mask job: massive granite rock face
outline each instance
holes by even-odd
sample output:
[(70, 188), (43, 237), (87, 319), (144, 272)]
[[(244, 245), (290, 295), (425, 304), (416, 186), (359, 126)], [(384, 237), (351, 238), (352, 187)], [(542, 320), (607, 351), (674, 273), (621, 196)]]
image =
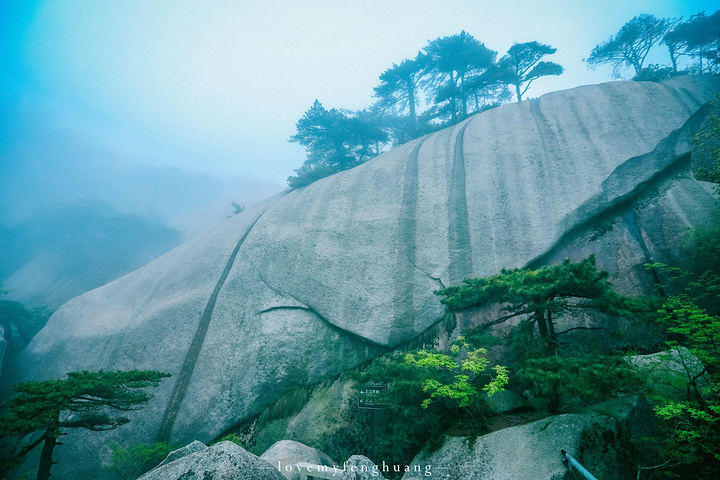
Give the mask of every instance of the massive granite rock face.
[[(536, 100), (506, 105), (478, 114), (457, 125), (409, 143), (355, 168), (272, 198), (175, 249), (137, 271), (68, 302), (58, 310), (15, 363), (21, 379), (61, 378), (65, 372), (86, 369), (156, 369), (174, 374), (155, 392), (158, 396), (127, 425), (113, 433), (121, 443), (168, 439), (174, 442), (209, 441), (238, 422), (256, 414), (286, 390), (299, 385), (315, 383), (418, 336), (443, 316), (443, 309), (432, 291), (471, 276), (483, 276), (560, 256), (574, 232), (596, 218), (613, 213), (663, 175), (673, 175), (690, 152), (689, 140), (706, 113), (704, 106), (720, 89), (719, 78), (681, 77), (662, 83), (614, 82), (548, 94)], [(78, 478), (96, 471), (111, 435), (71, 433), (56, 453), (63, 458), (85, 459), (57, 464), (58, 473)], [(715, 202), (710, 193), (691, 178), (682, 179), (686, 184), (669, 200), (656, 204), (656, 213), (670, 225), (689, 225), (702, 220), (702, 208)], [(611, 241), (591, 243), (611, 258), (624, 248), (643, 260), (625, 234), (617, 233)], [(634, 261), (617, 262), (613, 278), (623, 278), (635, 265)], [(652, 285), (653, 278), (638, 273), (632, 288)], [(671, 252), (675, 236), (665, 243), (659, 225), (658, 247)], [(633, 234), (644, 235), (637, 222)]]

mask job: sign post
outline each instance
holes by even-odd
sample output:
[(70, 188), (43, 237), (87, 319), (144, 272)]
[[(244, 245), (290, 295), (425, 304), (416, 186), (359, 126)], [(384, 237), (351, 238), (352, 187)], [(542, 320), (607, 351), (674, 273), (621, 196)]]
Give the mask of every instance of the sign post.
[(371, 459), (374, 463), (377, 461), (375, 457), (375, 447), (376, 439), (375, 434), (376, 424), (375, 411), (384, 409), (380, 401), (380, 396), (387, 390), (388, 386), (384, 384), (370, 384), (360, 387), (358, 401), (358, 410), (370, 410), (371, 442)]

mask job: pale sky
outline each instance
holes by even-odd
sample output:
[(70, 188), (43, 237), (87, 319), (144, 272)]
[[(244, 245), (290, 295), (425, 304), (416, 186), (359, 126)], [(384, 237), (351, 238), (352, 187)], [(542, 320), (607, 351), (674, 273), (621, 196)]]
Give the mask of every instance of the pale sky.
[[(0, 162), (17, 166), (41, 157), (66, 162), (84, 155), (93, 160), (176, 167), (219, 174), (249, 176), (285, 184), (285, 179), (304, 161), (304, 148), (287, 142), (304, 111), (318, 98), (327, 108), (361, 109), (370, 105), (379, 74), (394, 63), (413, 57), (432, 39), (465, 30), (501, 55), (513, 42), (538, 41), (553, 45), (559, 52), (548, 58), (566, 67), (563, 76), (540, 79), (528, 91), (529, 98), (560, 89), (610, 80), (610, 67), (588, 70), (582, 59), (636, 14), (651, 13), (660, 17), (689, 16), (704, 10), (709, 14), (716, 10), (716, 1), (641, 0), (466, 1), (250, 1), (56, 0), (50, 1), (0, 0)], [(660, 47), (654, 55), (660, 62), (669, 62)]]

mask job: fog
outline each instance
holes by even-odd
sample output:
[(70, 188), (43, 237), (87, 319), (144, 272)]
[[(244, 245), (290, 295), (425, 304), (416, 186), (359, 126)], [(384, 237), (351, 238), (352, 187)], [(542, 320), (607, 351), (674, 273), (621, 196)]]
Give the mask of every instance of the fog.
[[(659, 17), (683, 17), (717, 6), (711, 1), (572, 2), (471, 1), (257, 2), (216, 1), (212, 3), (143, 1), (95, 2), (68, 0), (64, 1), (10, 1), (0, 4), (0, 189), (0, 222), (4, 265), (0, 278), (15, 296), (30, 298), (38, 288), (67, 292), (53, 297), (52, 304), (132, 270), (183, 240), (194, 237), (232, 213), (231, 200), (247, 206), (284, 189), (286, 178), (304, 161), (304, 148), (287, 142), (304, 111), (318, 98), (326, 106), (357, 110), (370, 106), (379, 74), (393, 64), (412, 57), (432, 39), (465, 30), (501, 54), (515, 42), (538, 40), (559, 49), (552, 59), (566, 68), (564, 75), (537, 80), (527, 94), (534, 98), (546, 92), (610, 80), (610, 67), (589, 70), (582, 59), (635, 15), (648, 12)], [(97, 275), (87, 255), (79, 255), (85, 235), (126, 240), (93, 247), (107, 250), (106, 269)], [(62, 271), (32, 267), (59, 245), (65, 245)], [(127, 226), (116, 231), (106, 220), (110, 218)], [(42, 288), (28, 285), (29, 278), (42, 278)]]

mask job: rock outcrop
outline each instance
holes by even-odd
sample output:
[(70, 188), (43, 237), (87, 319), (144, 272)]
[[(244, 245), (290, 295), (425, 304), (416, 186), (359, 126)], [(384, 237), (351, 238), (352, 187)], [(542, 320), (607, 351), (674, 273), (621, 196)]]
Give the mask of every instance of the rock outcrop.
[[(490, 275), (502, 269), (598, 254), (598, 263), (628, 292), (643, 292), (655, 284), (651, 274), (640, 266), (648, 260), (666, 261), (686, 227), (704, 222), (708, 210), (717, 200), (688, 174), (689, 140), (708, 112), (704, 106), (720, 89), (719, 79), (687, 76), (660, 83), (617, 82), (581, 87), (486, 111), (452, 127), (411, 142), (351, 170), (321, 180), (305, 188), (281, 194), (228, 220), (213, 230), (182, 245), (131, 274), (74, 299), (59, 309), (15, 363), (19, 380), (59, 378), (67, 372), (88, 369), (154, 369), (171, 373), (147, 408), (132, 415), (130, 424), (103, 436), (72, 432), (58, 449), (58, 476), (95, 479), (103, 454), (103, 446), (113, 435), (120, 443), (168, 440), (173, 442), (208, 441), (258, 413), (287, 390), (300, 385), (313, 384), (421, 335), (443, 316), (443, 308), (432, 291), (468, 277)], [(634, 198), (658, 187), (659, 202), (632, 208)]]
[(564, 449), (599, 479), (631, 480), (635, 478), (636, 472), (633, 467), (634, 439), (639, 440), (649, 432), (645, 423), (651, 415), (646, 403), (634, 396), (610, 401), (588, 408), (581, 412), (557, 415), (474, 438), (446, 436), (441, 447), (431, 452), (421, 452), (413, 461), (409, 472), (403, 476), (403, 480), (417, 480), (427, 478), (448, 480), (452, 479), (475, 480), (512, 480), (526, 478), (541, 480), (560, 480), (566, 478), (567, 469), (560, 452)]
[(174, 451), (170, 452), (162, 462), (156, 466), (156, 468), (171, 463), (184, 457), (192, 454), (206, 450), (209, 447), (201, 442), (197, 441), (194, 441), (189, 444)]
[(184, 452), (172, 461), (162, 464), (149, 472), (141, 476), (139, 480), (207, 480), (211, 479), (224, 480), (285, 480), (284, 476), (274, 467), (265, 461), (248, 452), (233, 442), (224, 441), (210, 447), (206, 447), (192, 453)]
[(336, 467), (338, 464), (326, 454), (321, 451), (298, 442), (287, 440), (283, 440), (275, 443), (259, 457), (277, 468), (285, 477), (291, 480), (302, 480), (302, 473), (293, 468), (299, 462), (316, 465), (324, 465), (330, 467)]
[(347, 461), (344, 466), (344, 470), (341, 477), (341, 480), (384, 480), (381, 468), (376, 465), (367, 457), (360, 455), (352, 455)]

